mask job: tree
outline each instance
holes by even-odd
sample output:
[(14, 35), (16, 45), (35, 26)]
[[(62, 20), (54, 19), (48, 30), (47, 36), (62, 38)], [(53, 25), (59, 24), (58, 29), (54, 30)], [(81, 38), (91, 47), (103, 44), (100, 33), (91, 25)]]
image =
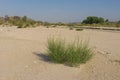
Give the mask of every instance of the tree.
[(105, 22), (109, 22), (108, 18), (107, 20), (106, 18)]
[(9, 16), (7, 15), (5, 15), (5, 19), (4, 17), (5, 21), (7, 21), (9, 20)]
[(104, 18), (100, 17), (98, 19), (98, 23), (102, 24), (103, 23), (105, 22)]
[(27, 16), (23, 16), (22, 20), (25, 22), (27, 21)]
[(120, 23), (120, 19), (119, 21), (116, 23)]
[(88, 24), (94, 24), (95, 23), (96, 24), (100, 23), (100, 24), (104, 23), (104, 18), (100, 17), (92, 16), (88, 16), (87, 19), (83, 20), (82, 24), (83, 23)]
[(22, 18), (18, 16), (13, 16), (13, 19), (16, 20), (20, 20)]
[(44, 26), (46, 26), (48, 28), (51, 24), (48, 22), (44, 22)]

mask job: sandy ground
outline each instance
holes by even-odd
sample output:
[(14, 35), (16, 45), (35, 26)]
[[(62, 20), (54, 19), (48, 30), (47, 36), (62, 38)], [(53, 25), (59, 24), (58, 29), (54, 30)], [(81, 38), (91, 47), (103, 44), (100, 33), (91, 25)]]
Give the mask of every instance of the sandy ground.
[[(58, 28), (46, 28), (40, 27), (36, 28), (18, 29), (15, 27), (0, 27), (0, 80), (120, 80), (120, 32), (106, 31), (90, 30), (78, 31), (66, 29)], [(94, 57), (88, 63), (80, 65), (79, 67), (71, 67), (61, 64), (56, 64), (49, 61), (49, 57), (47, 56), (46, 55), (46, 50), (47, 40), (50, 36), (59, 37), (64, 39), (68, 42), (70, 42), (78, 38), (79, 36), (80, 40), (87, 41), (89, 41), (90, 46), (94, 49)]]

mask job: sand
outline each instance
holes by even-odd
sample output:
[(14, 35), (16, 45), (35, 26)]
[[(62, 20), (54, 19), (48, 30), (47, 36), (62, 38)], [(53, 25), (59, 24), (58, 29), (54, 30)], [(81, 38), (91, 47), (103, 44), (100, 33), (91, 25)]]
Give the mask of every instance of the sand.
[[(70, 30), (66, 28), (45, 28), (41, 27), (33, 28), (19, 29), (15, 27), (0, 27), (0, 80), (120, 80), (120, 32), (113, 31), (93, 30), (88, 30), (80, 31)], [(89, 44), (92, 49), (93, 47), (94, 53), (94, 58), (89, 61), (85, 64), (83, 64), (78, 67), (70, 67), (66, 65), (62, 64), (56, 64), (49, 61), (49, 57), (47, 56), (46, 55), (46, 50), (47, 40), (50, 36), (59, 37), (64, 39), (68, 42), (69, 42), (73, 41), (79, 37), (80, 40), (85, 41), (89, 41)]]

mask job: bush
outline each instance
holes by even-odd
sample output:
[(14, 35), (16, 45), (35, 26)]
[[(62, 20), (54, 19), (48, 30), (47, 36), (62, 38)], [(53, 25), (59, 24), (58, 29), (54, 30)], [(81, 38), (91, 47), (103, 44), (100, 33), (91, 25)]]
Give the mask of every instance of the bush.
[(83, 31), (83, 28), (76, 28), (76, 31)]
[(37, 26), (33, 25), (32, 24), (32, 28), (35, 28)]
[(52, 60), (53, 61), (59, 63), (64, 63), (65, 62), (64, 58), (65, 60), (65, 46), (64, 41), (59, 40), (55, 39), (57, 40), (53, 39), (48, 39), (48, 47), (47, 45), (48, 50), (49, 51), (47, 51), (49, 55)]
[(16, 28), (23, 28), (23, 23), (19, 23), (17, 26), (19, 26)]
[(105, 22), (104, 18), (95, 16), (88, 16), (85, 20), (84, 19), (82, 23), (89, 24), (95, 24), (93, 23), (97, 24), (100, 23), (101, 24)]
[(72, 26), (71, 28), (70, 26), (69, 30), (73, 30)]
[(86, 43), (81, 43), (78, 41), (75, 43), (69, 44), (65, 44), (65, 41), (64, 41), (60, 39), (57, 39), (51, 38), (49, 39), (48, 40), (48, 47), (47, 45), (48, 51), (47, 49), (48, 54), (53, 62), (60, 63), (64, 63), (69, 65), (70, 66), (78, 66), (80, 64), (85, 63), (90, 59), (92, 58), (92, 51), (88, 46)]
[(66, 55), (67, 60), (67, 64), (71, 66), (78, 66), (79, 64), (86, 63), (92, 56), (92, 51), (89, 47), (88, 49), (88, 45), (84, 43), (77, 43), (75, 44), (74, 42), (73, 44), (69, 44), (67, 47), (67, 52), (66, 50), (67, 57)]

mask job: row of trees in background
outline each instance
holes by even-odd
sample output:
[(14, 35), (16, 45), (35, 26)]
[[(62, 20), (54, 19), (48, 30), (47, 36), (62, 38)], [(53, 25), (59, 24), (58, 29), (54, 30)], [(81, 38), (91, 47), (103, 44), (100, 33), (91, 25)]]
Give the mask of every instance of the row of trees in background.
[(97, 26), (110, 27), (120, 27), (120, 21), (113, 22), (108, 20), (109, 19), (105, 19), (101, 17), (93, 16), (89, 16), (84, 20), (83, 19), (82, 24), (85, 25), (93, 26)]
[(84, 22), (81, 23), (88, 24), (103, 24), (103, 23), (108, 21), (109, 20), (104, 20), (104, 18), (100, 17), (92, 16), (88, 16), (90, 17), (86, 17), (88, 18), (82, 21)]
[(79, 26), (97, 26), (112, 27), (120, 27), (120, 21), (114, 22), (112, 22), (107, 19), (105, 19), (101, 17), (93, 16), (89, 16), (84, 20), (82, 22), (68, 23), (64, 23), (60, 22), (56, 23), (51, 23), (47, 22), (37, 21), (27, 17), (28, 16), (19, 17), (21, 16), (9, 16), (7, 15), (3, 17), (0, 17), (0, 25), (14, 26), (18, 26), (18, 28), (19, 28), (34, 27), (42, 25), (43, 26), (49, 27), (64, 26), (74, 27)]

